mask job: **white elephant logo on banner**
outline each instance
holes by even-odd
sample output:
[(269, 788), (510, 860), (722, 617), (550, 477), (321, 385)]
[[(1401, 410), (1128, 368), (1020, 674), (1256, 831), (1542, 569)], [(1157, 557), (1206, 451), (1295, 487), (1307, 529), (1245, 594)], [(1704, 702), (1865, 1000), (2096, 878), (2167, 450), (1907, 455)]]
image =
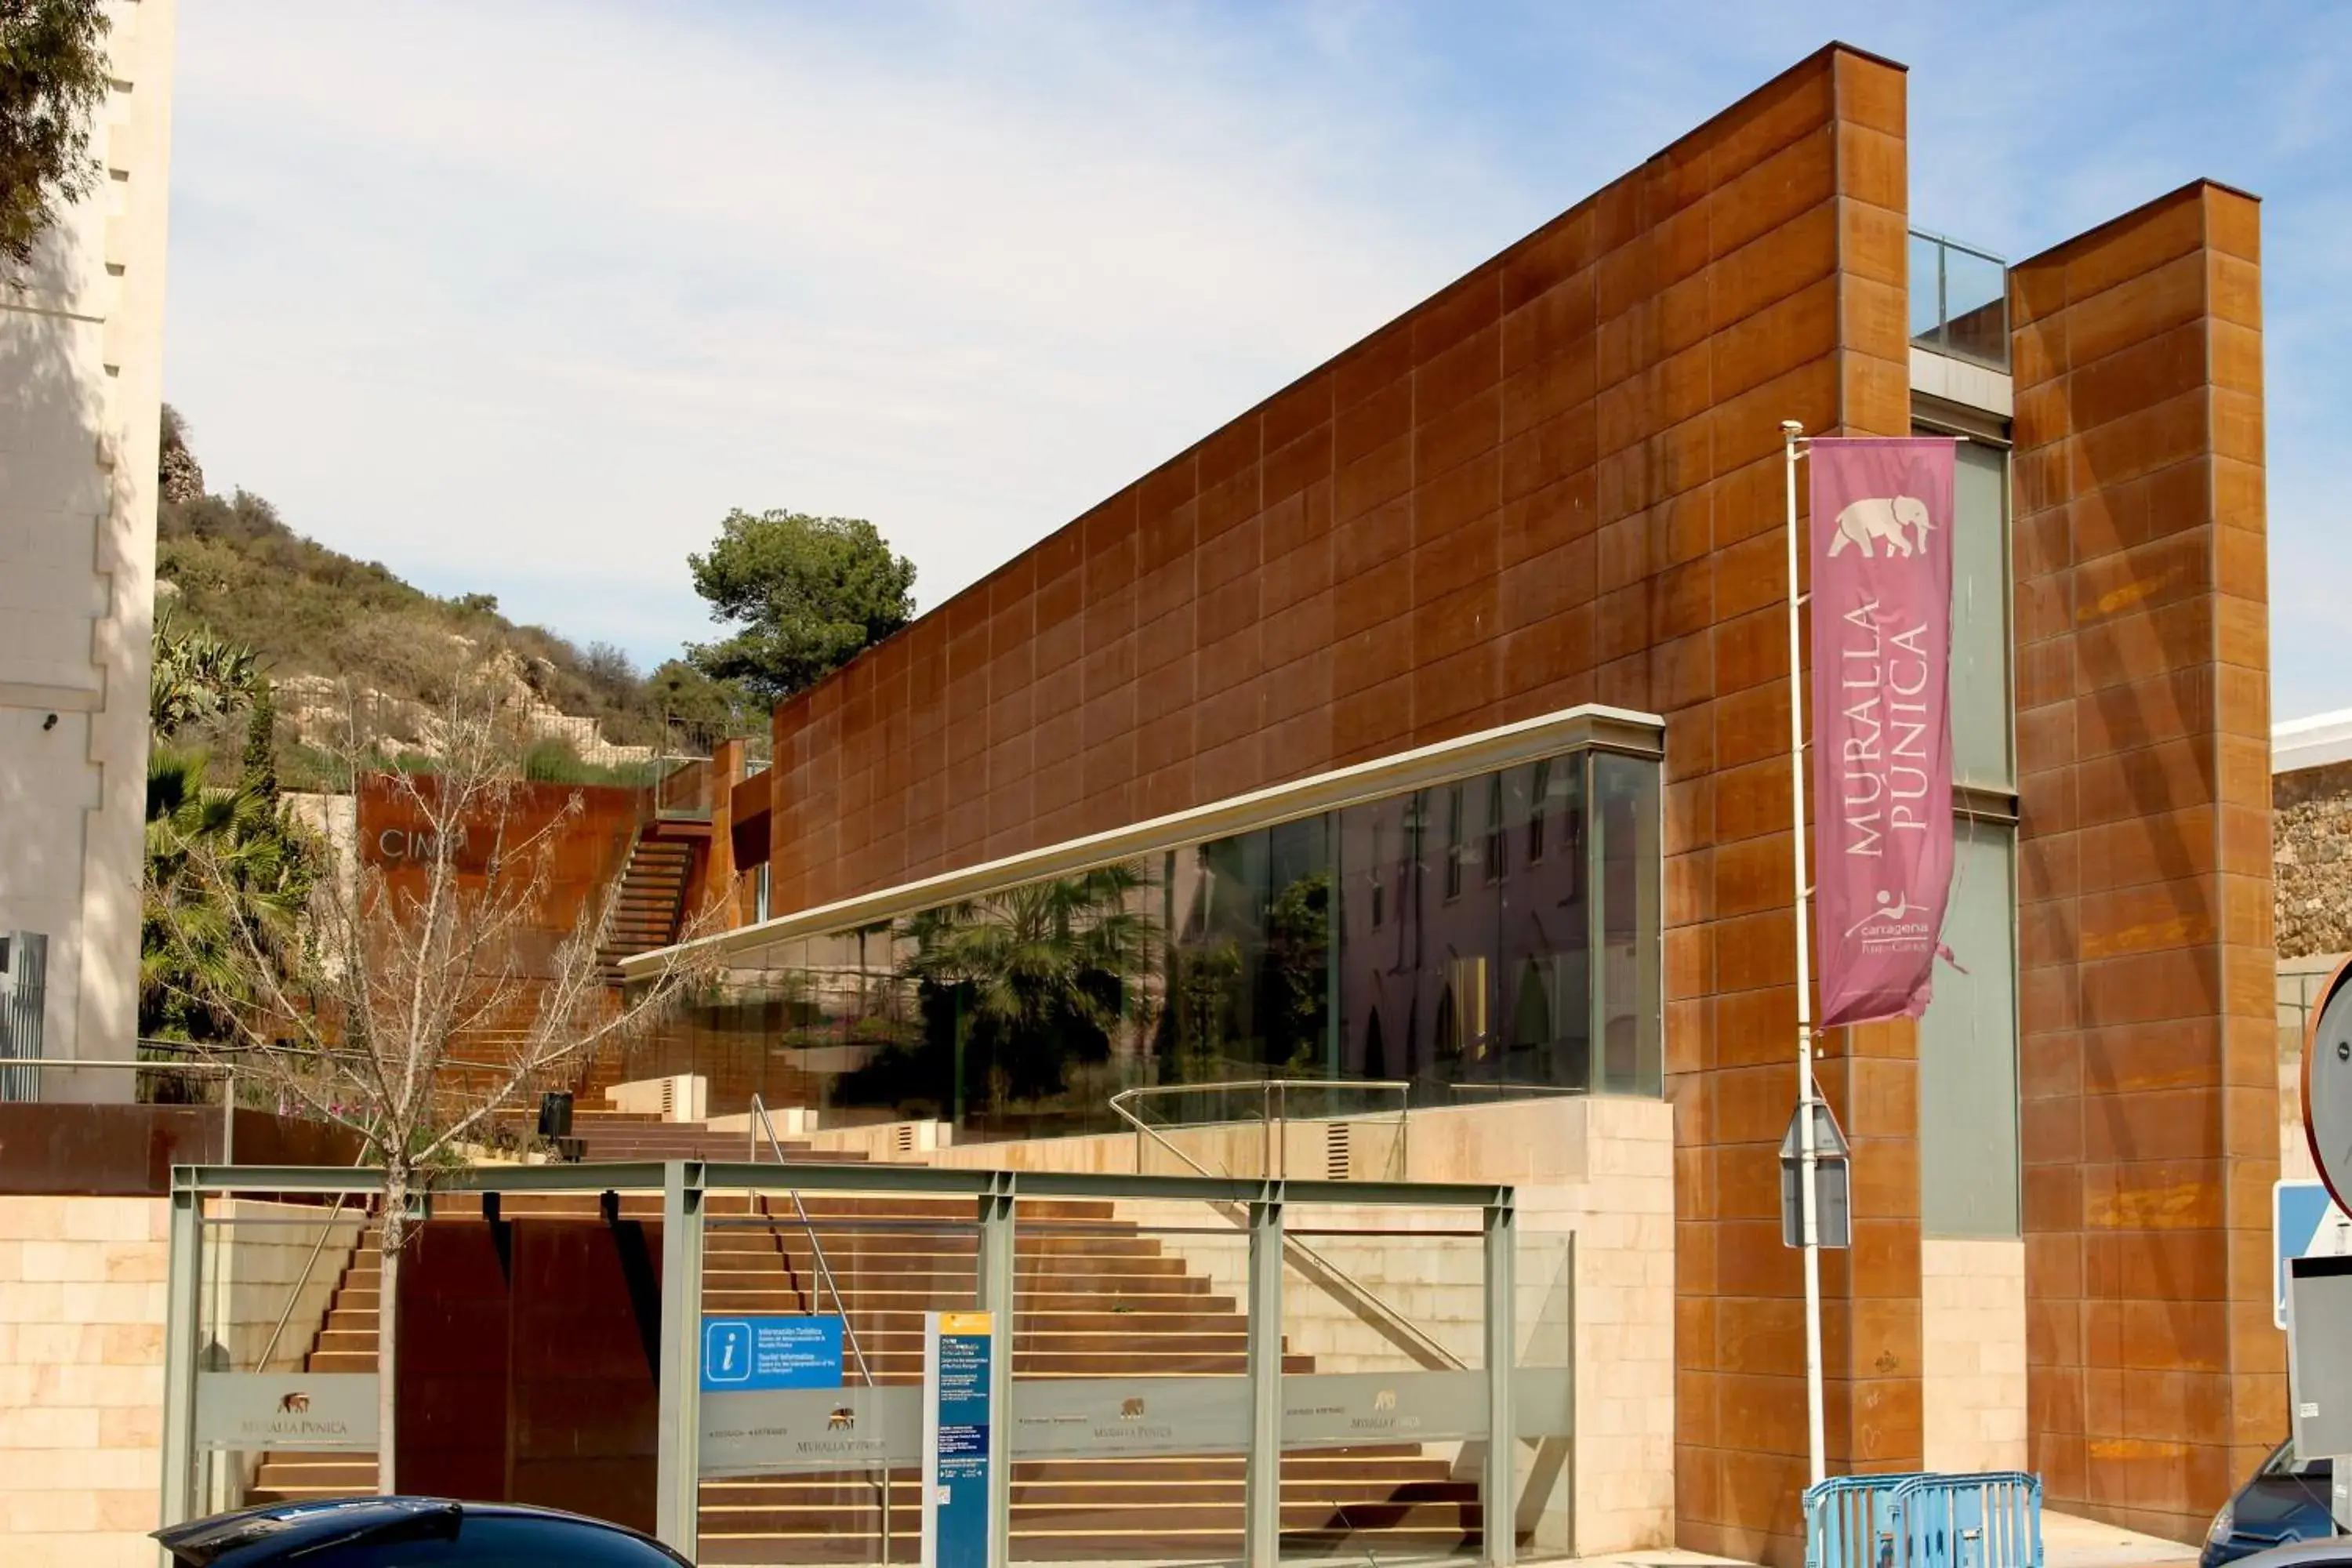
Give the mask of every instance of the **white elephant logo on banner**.
[[(1891, 555), (1907, 557), (1925, 552), (1932, 524), (1926, 503), (1912, 496), (1897, 496), (1890, 498), (1865, 498), (1848, 504), (1836, 518), (1836, 535), (1829, 545), (1827, 555), (1837, 556), (1850, 544), (1857, 546), (1864, 557), (1874, 558), (1874, 540), (1885, 542)], [(1906, 528), (1916, 530), (1916, 541), (1906, 534)]]

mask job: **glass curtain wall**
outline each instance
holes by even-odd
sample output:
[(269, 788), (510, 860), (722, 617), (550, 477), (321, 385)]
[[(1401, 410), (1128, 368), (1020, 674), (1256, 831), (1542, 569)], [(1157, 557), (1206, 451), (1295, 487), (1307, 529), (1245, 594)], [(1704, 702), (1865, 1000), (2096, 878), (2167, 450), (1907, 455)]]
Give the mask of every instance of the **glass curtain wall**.
[(1108, 1097), (1130, 1087), (1272, 1079), (1404, 1080), (1418, 1105), (1525, 1092), (1661, 1093), (1659, 784), (1656, 760), (1588, 748), (1328, 813), (1167, 848), (1087, 871), (1005, 887), (863, 929), (786, 940), (733, 956), (726, 980), (698, 1004), (654, 1070), (707, 1074), (715, 1114), (740, 1109), (758, 1091), (767, 1105), (817, 1108), (827, 1124), (944, 1119), (976, 1138), (1022, 1138), (1117, 1130)]

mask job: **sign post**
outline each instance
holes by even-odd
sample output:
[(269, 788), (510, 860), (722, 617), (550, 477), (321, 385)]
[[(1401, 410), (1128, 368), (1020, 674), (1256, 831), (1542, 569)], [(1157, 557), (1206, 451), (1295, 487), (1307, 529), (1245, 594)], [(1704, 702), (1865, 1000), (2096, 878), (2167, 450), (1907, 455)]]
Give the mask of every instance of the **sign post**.
[[(1826, 1479), (1820, 1267), (1823, 1159), (1816, 1110), (1822, 1103), (1813, 1062), (1820, 1029), (1924, 1013), (1954, 863), (1948, 692), (1955, 442), (1944, 437), (1807, 437), (1801, 422), (1784, 419), (1796, 1036), (1799, 1079), (1790, 1155), (1794, 1244), (1801, 1248), (1805, 1307), (1809, 1478)], [(1814, 637), (1813, 850), (1810, 875), (1802, 615), (1809, 611)], [(1810, 593), (1801, 581), (1796, 470), (1801, 457), (1811, 463)], [(1816, 954), (1822, 981), (1818, 1017), (1812, 994)]]
[(992, 1554), (990, 1494), (992, 1468), (997, 1462), (991, 1371), (996, 1351), (993, 1312), (928, 1312), (925, 1319), (922, 1568), (988, 1568)]

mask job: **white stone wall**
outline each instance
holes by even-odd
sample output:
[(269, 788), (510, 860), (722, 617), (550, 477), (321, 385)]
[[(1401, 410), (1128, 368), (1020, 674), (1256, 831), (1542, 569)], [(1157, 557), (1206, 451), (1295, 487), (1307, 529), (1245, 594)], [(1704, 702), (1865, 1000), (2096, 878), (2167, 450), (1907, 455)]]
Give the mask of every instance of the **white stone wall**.
[[(164, 1199), (0, 1195), (0, 1561), (12, 1568), (124, 1563), (152, 1568), (156, 1549), (143, 1537), (159, 1524), (168, 1205)], [(364, 1221), (356, 1205), (332, 1224), (320, 1207), (236, 1201), (217, 1205), (208, 1237), (206, 1318), (215, 1363), (236, 1370), (297, 1370), (310, 1348)], [(210, 1511), (236, 1507), (257, 1455), (244, 1456), (244, 1473), (215, 1466), (204, 1506)], [(266, 1367), (257, 1364), (276, 1332)]]
[(2027, 1469), (2027, 1363), (2025, 1328), (2024, 1247), (2021, 1239), (1923, 1239), (1921, 1244), (1924, 1459), (1927, 1469), (1952, 1473)]
[(159, 1524), (167, 1205), (161, 1199), (0, 1196), (0, 1557), (13, 1568), (152, 1568), (157, 1552), (145, 1534)]
[[(174, 0), (114, 0), (109, 6), (112, 85), (91, 144), (105, 171), (96, 193), (64, 214), (26, 275), (0, 290), (0, 931), (37, 931), (49, 936), (44, 1055), (123, 1058), (132, 1055), (147, 732), (146, 695), (152, 615)], [(128, 1075), (104, 1074), (53, 1087), (58, 1095), (127, 1097)]]

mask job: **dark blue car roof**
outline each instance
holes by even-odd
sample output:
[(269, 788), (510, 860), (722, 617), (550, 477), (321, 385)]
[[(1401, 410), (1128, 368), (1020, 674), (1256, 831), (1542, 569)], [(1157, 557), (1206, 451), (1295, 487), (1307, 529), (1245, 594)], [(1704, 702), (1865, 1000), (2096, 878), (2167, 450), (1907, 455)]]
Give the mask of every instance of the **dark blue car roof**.
[(190, 1568), (260, 1568), (296, 1552), (394, 1532), (434, 1533), (441, 1521), (453, 1535), (463, 1517), (534, 1518), (603, 1530), (637, 1541), (668, 1556), (667, 1551), (635, 1531), (577, 1515), (520, 1504), (460, 1501), (437, 1498), (368, 1496), (331, 1500), (269, 1504), (158, 1530), (152, 1536)]

